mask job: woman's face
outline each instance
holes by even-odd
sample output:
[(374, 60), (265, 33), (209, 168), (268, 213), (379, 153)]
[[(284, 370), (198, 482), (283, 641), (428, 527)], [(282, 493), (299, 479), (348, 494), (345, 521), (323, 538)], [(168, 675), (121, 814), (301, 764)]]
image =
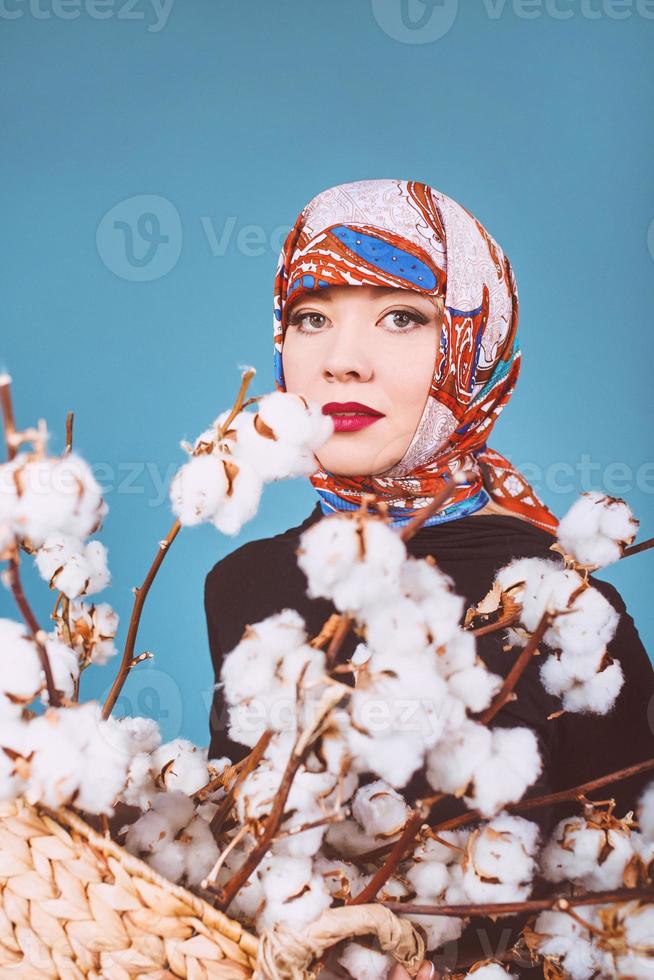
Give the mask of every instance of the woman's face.
[(321, 288), (290, 301), (287, 311), (287, 326), (282, 349), (282, 361), (286, 390), (291, 393), (302, 394), (324, 406), (330, 403), (358, 402), (379, 414), (372, 423), (356, 428), (356, 420), (342, 421), (333, 413), (336, 430), (316, 455), (324, 469), (337, 475), (350, 476), (380, 474), (401, 459), (409, 445), (422, 415), (432, 380), (440, 336), (441, 310), (433, 298), (409, 289), (346, 285)]

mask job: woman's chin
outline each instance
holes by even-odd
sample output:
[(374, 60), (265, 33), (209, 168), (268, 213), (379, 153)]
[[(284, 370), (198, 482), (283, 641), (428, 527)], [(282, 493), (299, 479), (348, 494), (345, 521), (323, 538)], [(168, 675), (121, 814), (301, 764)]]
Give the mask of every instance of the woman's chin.
[(381, 473), (393, 465), (399, 460), (400, 456), (388, 458), (382, 453), (358, 451), (326, 453), (317, 458), (322, 468), (335, 476), (354, 477)]

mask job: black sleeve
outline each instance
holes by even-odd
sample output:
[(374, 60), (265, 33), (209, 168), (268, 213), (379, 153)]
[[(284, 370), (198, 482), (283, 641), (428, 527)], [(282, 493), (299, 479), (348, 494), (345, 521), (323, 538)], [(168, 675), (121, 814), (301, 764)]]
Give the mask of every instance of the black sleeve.
[[(627, 610), (624, 601), (614, 586), (591, 576), (590, 581), (621, 614), (615, 635), (607, 648), (610, 656), (620, 662), (624, 677), (624, 682), (613, 707), (606, 715), (580, 714), (564, 714), (556, 721), (559, 726), (556, 763), (553, 769), (555, 790), (568, 788), (654, 757), (654, 671), (633, 619)], [(618, 817), (635, 807), (639, 796), (645, 786), (654, 779), (654, 769), (619, 783), (613, 783), (590, 795), (595, 799), (615, 798)]]
[(212, 759), (227, 755), (233, 763), (238, 762), (248, 754), (249, 748), (243, 744), (232, 741), (227, 734), (229, 716), (220, 679), (220, 672), (225, 651), (221, 645), (218, 632), (219, 611), (221, 607), (221, 595), (219, 566), (215, 565), (205, 578), (204, 603), (209, 645), (215, 680), (215, 685), (209, 719), (210, 740), (208, 758)]

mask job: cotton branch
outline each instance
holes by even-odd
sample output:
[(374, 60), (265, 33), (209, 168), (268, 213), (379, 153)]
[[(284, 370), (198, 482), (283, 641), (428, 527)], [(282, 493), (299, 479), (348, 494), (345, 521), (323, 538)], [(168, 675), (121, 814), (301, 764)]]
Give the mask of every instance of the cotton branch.
[(130, 670), (139, 662), (139, 658), (134, 658), (134, 651), (142, 609), (146, 598), (153, 581), (171, 545), (181, 528), (180, 520), (176, 520), (164, 540), (160, 542), (159, 548), (142, 585), (135, 590), (135, 598), (131, 616), (121, 665), (102, 710), (102, 716), (105, 720), (109, 717)]
[(626, 548), (623, 553), (622, 558), (639, 553), (654, 547), (654, 536), (640, 543), (632, 545)]
[[(580, 801), (587, 794), (612, 783), (618, 782), (647, 771), (654, 769), (654, 758), (652, 758), (564, 790), (524, 799), (505, 807), (506, 812), (515, 813), (570, 801)], [(437, 834), (486, 819), (478, 810), (472, 809), (450, 819), (428, 825), (431, 833)], [(365, 862), (372, 861), (387, 854), (394, 845), (389, 843), (358, 855), (356, 860)]]
[[(17, 546), (10, 555), (7, 572), (9, 587), (34, 642), (44, 674), (48, 693), (49, 705), (56, 706), (61, 704), (62, 693), (55, 687), (51, 666), (45, 645), (46, 634), (39, 625), (24, 592), (20, 576), (20, 560)], [(3, 428), (7, 452), (7, 461), (15, 459), (17, 446), (22, 441), (16, 431), (11, 394), (11, 377), (4, 373), (0, 378), (0, 404), (2, 408)]]
[(637, 900), (654, 901), (654, 886), (646, 886), (605, 891), (594, 891), (576, 895), (556, 896), (540, 899), (534, 899), (516, 902), (476, 904), (442, 905), (420, 904), (385, 901), (381, 902), (394, 913), (412, 915), (434, 915), (460, 918), (474, 916), (498, 916), (552, 910), (566, 912), (574, 905), (596, 905), (617, 902)]
[(304, 761), (323, 722), (333, 707), (342, 697), (342, 685), (336, 684), (325, 692), (316, 714), (307, 730), (299, 734), (293, 747), (278, 790), (274, 798), (270, 812), (265, 821), (263, 831), (257, 842), (241, 866), (226, 883), (223, 888), (217, 891), (216, 907), (224, 912), (232, 900), (254, 871), (266, 853), (275, 838), (284, 815), (284, 810), (294, 777)]
[(548, 628), (553, 617), (552, 613), (545, 610), (536, 628), (507, 675), (499, 691), (487, 709), (480, 715), (478, 720), (481, 724), (488, 725), (510, 698), (517, 683), (533, 656), (537, 653), (539, 644)]
[(66, 441), (64, 455), (68, 455), (72, 452), (73, 440), (73, 430), (74, 412), (68, 411), (66, 419)]
[(215, 839), (217, 839), (222, 829), (224, 822), (228, 815), (239, 788), (247, 777), (256, 767), (259, 763), (272, 737), (272, 730), (265, 730), (252, 751), (248, 754), (231, 787), (226, 792), (225, 798), (221, 800), (215, 813), (210, 823), (210, 828)]
[[(373, 901), (380, 890), (389, 878), (413, 843), (419, 828), (428, 816), (432, 805), (436, 800), (423, 801), (418, 800), (413, 813), (406, 823), (400, 837), (392, 845), (387, 859), (380, 869), (375, 873), (370, 881), (356, 897), (349, 898), (345, 904), (352, 905), (364, 904)], [(439, 794), (437, 799), (441, 798), (444, 794)]]

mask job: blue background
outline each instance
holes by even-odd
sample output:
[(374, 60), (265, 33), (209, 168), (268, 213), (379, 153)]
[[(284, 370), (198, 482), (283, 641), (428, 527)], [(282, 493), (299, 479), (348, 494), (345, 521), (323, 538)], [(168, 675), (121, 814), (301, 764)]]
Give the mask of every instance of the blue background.
[[(472, 210), (512, 259), (520, 294), (523, 365), (517, 389), (489, 442), (523, 468), (549, 506), (561, 517), (582, 489), (603, 489), (626, 497), (641, 521), (641, 539), (654, 534), (651, 353), (654, 188), (652, 179), (654, 3), (603, 0), (536, 2), (409, 3), (403, 14), (400, 0), (175, 1), (167, 12), (145, 1), (107, 0), (102, 7), (72, 0), (4, 0), (0, 16), (3, 62), (3, 303), (0, 363), (13, 377), (17, 422), (24, 427), (45, 417), (55, 453), (63, 449), (65, 412), (75, 411), (75, 447), (95, 468), (110, 508), (101, 539), (108, 545), (113, 584), (96, 598), (117, 608), (124, 640), (133, 595), (172, 519), (165, 488), (184, 457), (178, 441), (193, 438), (235, 398), (242, 363), (258, 369), (250, 394), (272, 391), (272, 289), (279, 244), (301, 207), (320, 190), (338, 183), (374, 177), (410, 178), (428, 182)], [(206, 526), (182, 531), (166, 560), (146, 605), (136, 651), (154, 650), (156, 660), (132, 673), (120, 710), (158, 716), (166, 739), (181, 735), (205, 746), (212, 680), (202, 600), (204, 575), (216, 561), (243, 541), (276, 533), (304, 519), (317, 499), (306, 479), (267, 486), (260, 511), (235, 539)], [(600, 573), (618, 586), (649, 650), (654, 650), (650, 551)], [(84, 674), (81, 697), (102, 697), (113, 679), (117, 661)], [(54, 600), (25, 561), (25, 578), (37, 613), (45, 626)], [(159, 216), (157, 227), (137, 222), (147, 209)], [(0, 615), (16, 616), (7, 594), (2, 594)]]

